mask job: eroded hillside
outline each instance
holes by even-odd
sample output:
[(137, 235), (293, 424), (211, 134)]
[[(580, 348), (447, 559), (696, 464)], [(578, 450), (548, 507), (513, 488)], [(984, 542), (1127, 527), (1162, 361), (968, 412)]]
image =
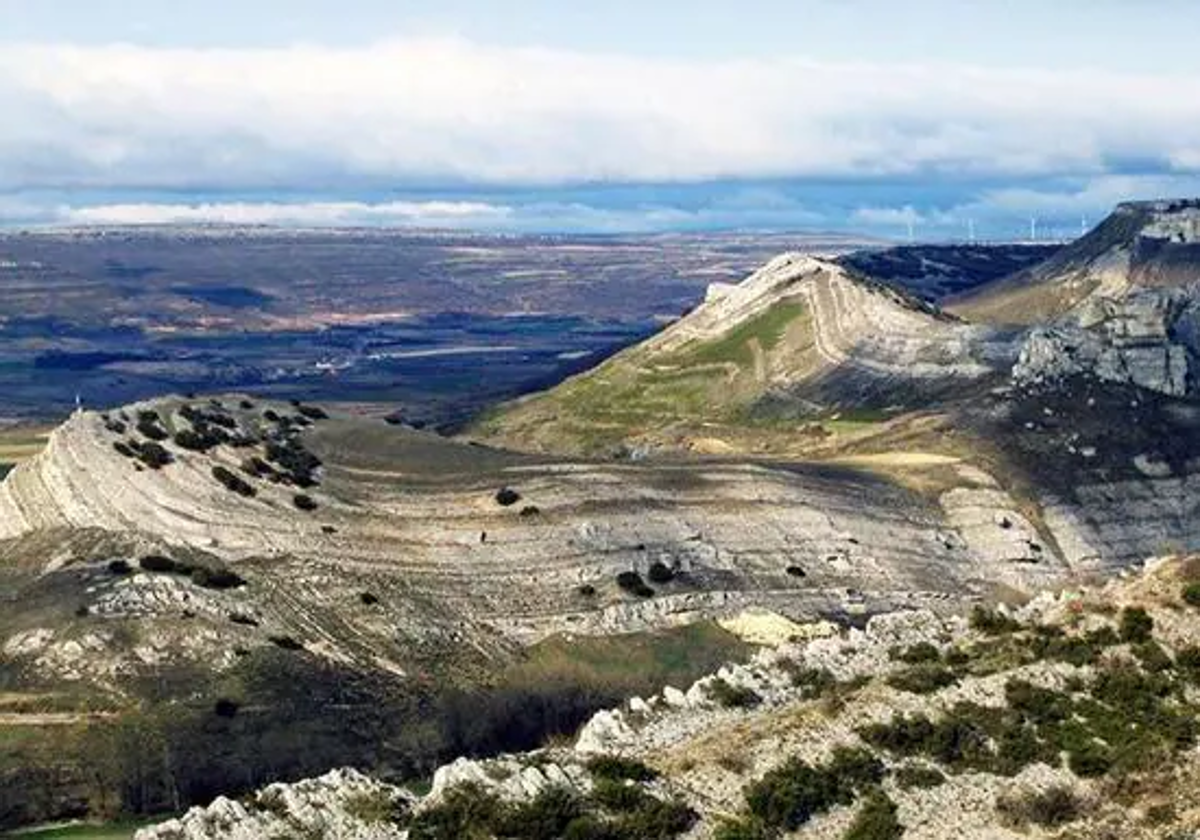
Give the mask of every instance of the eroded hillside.
[(1199, 559), (1176, 558), (1152, 563), (1145, 573), (1098, 587), (1046, 593), (1015, 610), (978, 609), (968, 618), (942, 619), (922, 610), (875, 616), (862, 631), (819, 626), (682, 689), (674, 687), (596, 715), (569, 745), (477, 762), (460, 760), (439, 769), (426, 796), (343, 771), (296, 786), (272, 786), (241, 802), (224, 800), (138, 834), (139, 840), (218, 840), (300, 830), (336, 840), (371, 837), (446, 840), (463, 837), (766, 840), (770, 838), (1012, 838), (1031, 836), (1153, 838), (1186, 836), (1200, 820), (1195, 798), (1200, 702)]

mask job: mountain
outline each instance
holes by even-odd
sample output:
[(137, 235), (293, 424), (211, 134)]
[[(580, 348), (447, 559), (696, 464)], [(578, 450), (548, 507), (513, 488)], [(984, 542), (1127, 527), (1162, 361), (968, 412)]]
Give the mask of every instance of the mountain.
[(976, 322), (1035, 325), (1022, 350), (1016, 373), (1018, 379), (1056, 378), (1085, 373), (1110, 381), (1122, 381), (1176, 396), (1193, 395), (1200, 391), (1200, 203), (1194, 200), (1123, 203), (1095, 229), (1039, 265), (970, 292), (949, 304), (950, 311)]
[(1193, 287), (1200, 278), (1200, 199), (1122, 203), (1094, 229), (1041, 263), (961, 296), (947, 308), (972, 321), (1030, 325), (1058, 319), (1085, 306), (1091, 299), (1123, 299), (1143, 290), (1163, 291)]
[(296, 833), (338, 840), (416, 840), (465, 837), (678, 838), (902, 838), (918, 840), (976, 837), (1015, 840), (1031, 836), (1153, 838), (1186, 836), (1200, 815), (1194, 794), (1200, 778), (1195, 762), (1200, 664), (1198, 557), (1157, 560), (1126, 580), (1039, 596), (1018, 609), (976, 609), (967, 620), (911, 611), (874, 616), (861, 631), (810, 624), (804, 633), (761, 649), (748, 663), (730, 664), (686, 687), (672, 686), (595, 715), (570, 743), (479, 761), (459, 759), (438, 769), (425, 796), (346, 770), (295, 785), (273, 785), (239, 801), (224, 799), (138, 833), (137, 840), (222, 840)]
[(1003, 333), (963, 323), (898, 290), (826, 260), (791, 254), (776, 258), (740, 284), (711, 286), (706, 302), (652, 338), (547, 392), (531, 396), (483, 418), (472, 431), (486, 440), (529, 450), (603, 452), (619, 447), (670, 447), (720, 452), (752, 450), (765, 445), (776, 451), (791, 440), (810, 445), (823, 439), (866, 430), (887, 419), (937, 402), (983, 391), (1013, 360), (1015, 348)]

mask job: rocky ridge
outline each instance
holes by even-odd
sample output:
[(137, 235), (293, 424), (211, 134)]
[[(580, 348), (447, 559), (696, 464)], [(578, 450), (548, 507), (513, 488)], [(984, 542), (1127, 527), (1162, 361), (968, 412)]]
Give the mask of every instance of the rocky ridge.
[[(1191, 592), (1200, 558), (1150, 562), (1145, 571), (1098, 587), (1040, 595), (1019, 609), (946, 619), (922, 610), (876, 616), (861, 630), (834, 631), (764, 650), (744, 665), (731, 665), (683, 690), (672, 688), (596, 715), (579, 733), (573, 745), (480, 761), (461, 759), (438, 770), (430, 793), (418, 799), (383, 785), (378, 798), (402, 804), (393, 817), (353, 821), (346, 813), (346, 796), (369, 784), (354, 773), (322, 780), (329, 840), (378, 838), (449, 838), (438, 821), (465, 796), (533, 810), (558, 796), (603, 803), (612, 791), (608, 774), (616, 763), (639, 796), (685, 805), (692, 815), (685, 827), (652, 836), (702, 838), (779, 837), (779, 825), (762, 811), (764, 822), (729, 823), (760, 796), (802, 760), (809, 769), (845, 765), (852, 754), (882, 792), (853, 794), (790, 817), (788, 838), (842, 838), (856, 817), (857, 801), (890, 801), (896, 827), (890, 837), (937, 839), (965, 836), (1012, 839), (1062, 830), (1054, 836), (1156, 838), (1194, 826), (1200, 817), (1195, 804), (1200, 647)], [(1147, 765), (1067, 739), (1061, 755), (1038, 746), (1039, 740), (1059, 737), (1053, 703), (1101, 704), (1110, 716), (1157, 714), (1192, 733), (1178, 741), (1129, 739), (1122, 750), (1167, 750)], [(137, 840), (221, 840), (248, 836), (247, 827), (265, 825), (261, 807), (218, 803), (138, 834)], [(984, 738), (970, 753), (938, 746), (914, 757), (898, 745), (896, 721), (957, 721), (958, 738)], [(315, 804), (298, 794), (285, 797), (300, 823)], [(989, 730), (995, 721), (1023, 718), (1010, 733)], [(1024, 747), (993, 740), (1023, 733)], [(1119, 683), (1122, 692), (1151, 692), (1143, 699), (1112, 692)], [(1128, 736), (1114, 729), (1109, 749)]]

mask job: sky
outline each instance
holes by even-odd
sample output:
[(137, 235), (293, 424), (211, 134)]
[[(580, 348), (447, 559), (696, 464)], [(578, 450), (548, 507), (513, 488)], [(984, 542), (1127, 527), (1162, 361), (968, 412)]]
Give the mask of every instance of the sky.
[(0, 0), (0, 226), (217, 221), (293, 225), (400, 225), (507, 231), (600, 232), (725, 229), (849, 230), (892, 237), (1010, 239), (1027, 235), (1033, 217), (1040, 236), (1070, 236), (1124, 199), (1200, 195), (1200, 4), (1194, 0), (741, 0), (554, 2), (547, 0), (155, 0)]

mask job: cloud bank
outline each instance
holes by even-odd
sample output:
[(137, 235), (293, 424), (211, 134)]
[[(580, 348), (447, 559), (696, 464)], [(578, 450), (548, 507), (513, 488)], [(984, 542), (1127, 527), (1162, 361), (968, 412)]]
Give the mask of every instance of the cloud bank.
[[(1075, 178), (1082, 193), (1113, 178), (1153, 175), (1169, 187), (1200, 172), (1200, 76), (831, 62), (786, 55), (715, 62), (493, 47), (456, 39), (388, 41), (355, 49), (304, 45), (287, 48), (181, 49), (132, 46), (0, 45), (0, 194), (29, 195), (44, 191), (243, 191), (302, 190), (315, 194), (482, 185), (494, 188), (601, 183), (654, 183), (786, 178), (874, 183), (891, 179), (1037, 182), (1038, 178)], [(502, 205), (468, 202), (315, 202), (293, 207), (183, 201), (164, 208), (120, 200), (106, 207), (41, 214), (76, 221), (213, 216), (263, 222), (340, 221), (502, 224), (512, 213)], [(867, 203), (857, 217), (866, 224), (907, 223), (920, 215), (905, 203), (880, 208)]]

